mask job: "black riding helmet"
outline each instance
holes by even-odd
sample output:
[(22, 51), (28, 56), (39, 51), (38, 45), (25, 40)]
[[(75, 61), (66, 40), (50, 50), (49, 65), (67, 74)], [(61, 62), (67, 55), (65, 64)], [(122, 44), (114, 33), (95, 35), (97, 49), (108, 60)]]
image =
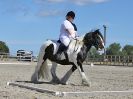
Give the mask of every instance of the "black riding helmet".
[(69, 11), (66, 16), (71, 16), (74, 20), (75, 16), (75, 13), (73, 11)]

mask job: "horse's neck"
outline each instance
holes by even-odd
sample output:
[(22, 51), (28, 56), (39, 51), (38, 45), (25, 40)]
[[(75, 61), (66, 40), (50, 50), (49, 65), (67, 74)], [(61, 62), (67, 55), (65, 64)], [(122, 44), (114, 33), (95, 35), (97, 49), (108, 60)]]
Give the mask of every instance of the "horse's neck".
[(81, 50), (79, 49), (83, 46), (83, 42), (82, 38), (79, 38), (75, 40), (71, 40), (70, 45), (69, 43), (68, 51), (72, 53), (76, 51)]
[(92, 45), (88, 46), (87, 47), (87, 53), (89, 51), (92, 46)]
[(84, 49), (83, 47), (85, 53), (88, 53), (89, 49), (90, 51), (91, 45), (89, 46), (84, 45)]
[(79, 37), (76, 39), (79, 41), (83, 41), (84, 35)]

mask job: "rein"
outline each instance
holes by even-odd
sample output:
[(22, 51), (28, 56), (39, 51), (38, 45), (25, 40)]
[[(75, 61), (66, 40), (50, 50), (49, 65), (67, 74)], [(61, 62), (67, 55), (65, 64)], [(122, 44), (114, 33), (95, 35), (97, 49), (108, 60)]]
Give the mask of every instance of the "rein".
[[(74, 51), (75, 53), (78, 49), (79, 48), (78, 39), (73, 39), (76, 40), (75, 47), (74, 46)], [(76, 46), (76, 45), (78, 45), (77, 49)]]

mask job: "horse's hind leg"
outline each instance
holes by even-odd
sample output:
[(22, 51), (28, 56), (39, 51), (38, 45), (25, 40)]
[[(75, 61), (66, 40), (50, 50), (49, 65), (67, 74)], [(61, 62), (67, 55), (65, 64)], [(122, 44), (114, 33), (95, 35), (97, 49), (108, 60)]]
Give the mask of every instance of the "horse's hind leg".
[(41, 59), (40, 62), (39, 60), (35, 69), (35, 71), (32, 76), (31, 78), (31, 82), (37, 83), (39, 79), (39, 75), (38, 72), (43, 62)]
[(51, 82), (56, 83), (60, 83), (60, 79), (57, 77), (56, 73), (57, 63), (53, 62), (52, 63), (51, 72), (52, 78)]
[(39, 74), (38, 73), (44, 61), (43, 57), (44, 57), (45, 52), (44, 51), (44, 46), (45, 45), (41, 46), (38, 58), (37, 67), (36, 65), (35, 71), (32, 76), (31, 78), (31, 82), (37, 83), (39, 79)]

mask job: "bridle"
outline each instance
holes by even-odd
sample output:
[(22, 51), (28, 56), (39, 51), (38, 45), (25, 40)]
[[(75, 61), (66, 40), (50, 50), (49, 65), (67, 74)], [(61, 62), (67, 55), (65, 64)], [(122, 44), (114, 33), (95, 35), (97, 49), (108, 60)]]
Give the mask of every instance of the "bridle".
[[(94, 41), (94, 44), (98, 46), (98, 48), (100, 48), (101, 49), (101, 47), (104, 47), (104, 42), (101, 36), (98, 34), (98, 38), (96, 38), (97, 40)], [(98, 39), (98, 38), (100, 38)], [(100, 39), (100, 40), (99, 40)]]

